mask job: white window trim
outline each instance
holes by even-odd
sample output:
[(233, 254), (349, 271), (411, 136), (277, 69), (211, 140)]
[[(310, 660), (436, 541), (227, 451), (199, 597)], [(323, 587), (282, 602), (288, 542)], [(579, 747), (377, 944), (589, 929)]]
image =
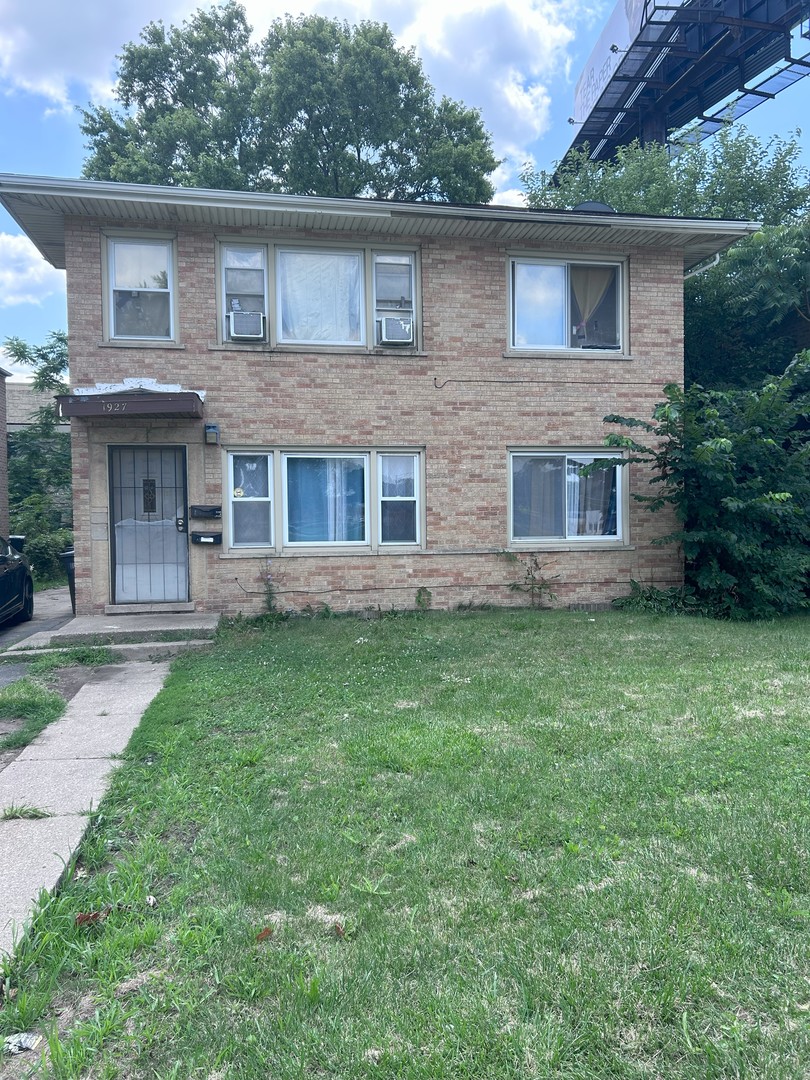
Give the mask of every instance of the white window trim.
[[(597, 255), (578, 254), (573, 256), (521, 251), (510, 252), (507, 262), (508, 331), (507, 348), (510, 353), (531, 354), (565, 354), (594, 357), (608, 360), (626, 357), (629, 353), (627, 330), (629, 323), (628, 316), (629, 278), (626, 258)], [(614, 267), (617, 271), (618, 302), (617, 307), (619, 347), (615, 348), (583, 348), (566, 345), (524, 345), (515, 343), (515, 309), (514, 268), (516, 264), (534, 264), (569, 267), (575, 265)], [(564, 314), (564, 325), (570, 326), (571, 321), (569, 308)], [(570, 288), (566, 273), (566, 295), (570, 297)]]
[[(274, 247), (275, 307), (275, 337), (280, 347), (295, 346), (313, 348), (324, 346), (332, 346), (346, 348), (365, 348), (368, 342), (367, 291), (367, 259), (363, 248), (347, 248), (324, 246), (320, 247), (278, 244)], [(358, 306), (359, 328), (359, 337), (357, 341), (334, 339), (287, 339), (282, 337), (282, 303), (281, 288), (282, 276), (279, 270), (281, 259), (284, 254), (314, 254), (316, 253), (334, 256), (352, 256), (358, 258), (360, 296)]]
[[(422, 505), (421, 492), (421, 479), (420, 454), (410, 451), (387, 451), (379, 450), (377, 454), (377, 496), (376, 503), (378, 518), (378, 542), (380, 546), (385, 548), (402, 546), (417, 547), (421, 545), (421, 518), (420, 509)], [(382, 535), (382, 502), (415, 502), (415, 521), (416, 535), (415, 540), (410, 542), (394, 541), (384, 541)], [(414, 493), (413, 497), (397, 496), (383, 496), (382, 492), (383, 476), (383, 470), (380, 464), (380, 459), (385, 457), (412, 457), (414, 461)]]
[[(236, 503), (270, 503), (270, 544), (266, 547), (273, 548), (276, 534), (275, 521), (276, 500), (275, 495), (276, 487), (273, 455), (264, 451), (247, 450), (230, 452), (227, 459), (228, 524), (230, 543), (235, 550), (254, 550), (257, 545), (235, 542), (234, 510)], [(234, 496), (235, 487), (234, 482), (234, 459), (238, 456), (265, 456), (268, 460), (268, 497), (242, 497), (237, 500)]]
[[(399, 447), (260, 447), (240, 445), (222, 448), (223, 477), (227, 477), (224, 496), (228, 501), (226, 546), (220, 557), (290, 555), (367, 554), (394, 554), (424, 550), (425, 524), (425, 449), (411, 446)], [(366, 539), (362, 541), (324, 541), (288, 542), (287, 537), (287, 506), (286, 461), (288, 457), (335, 458), (363, 458), (365, 462)], [(268, 456), (270, 461), (272, 516), (270, 545), (238, 545), (234, 543), (233, 518), (233, 459), (235, 455)], [(412, 456), (415, 460), (416, 541), (383, 542), (381, 536), (381, 458), (386, 456)]]
[[(217, 249), (218, 277), (217, 281), (218, 337), (224, 344), (241, 346), (260, 345), (267, 342), (270, 322), (270, 268), (268, 263), (269, 253), (267, 241), (251, 241), (241, 237), (239, 238), (223, 238), (219, 240)], [(262, 249), (264, 264), (263, 268), (264, 276), (263, 286), (264, 300), (263, 337), (252, 341), (229, 337), (228, 312), (226, 308), (226, 270), (224, 254), (225, 248), (238, 248)]]
[[(124, 231), (104, 230), (105, 257), (102, 261), (103, 319), (103, 335), (105, 341), (118, 342), (174, 343), (178, 341), (177, 298), (177, 247), (175, 234), (157, 231), (135, 233)], [(168, 288), (164, 290), (141, 290), (148, 292), (167, 292), (169, 297), (170, 333), (169, 337), (144, 335), (115, 335), (114, 330), (115, 325), (114, 298), (115, 290), (114, 251), (116, 243), (164, 244), (169, 248), (168, 269)]]
[[(282, 495), (283, 543), (285, 548), (300, 549), (370, 548), (370, 502), (369, 498), (370, 482), (370, 454), (348, 450), (344, 452), (334, 451), (326, 452), (289, 450), (280, 452), (282, 468)], [(290, 458), (307, 458), (315, 460), (329, 459), (340, 460), (362, 460), (364, 464), (364, 531), (365, 539), (354, 541), (339, 540), (331, 541), (290, 541), (289, 536), (288, 505), (288, 475), (287, 464)]]
[[(420, 348), (421, 334), (421, 283), (419, 249), (413, 246), (383, 246), (375, 244), (284, 240), (276, 240), (250, 236), (221, 234), (217, 236), (217, 341), (228, 348), (245, 349), (256, 348), (306, 352), (325, 350), (332, 352), (361, 352), (412, 353)], [(362, 338), (358, 343), (287, 340), (280, 337), (280, 279), (277, 256), (280, 251), (355, 253), (361, 255), (361, 302)], [(266, 296), (265, 333), (262, 341), (239, 340), (228, 338), (225, 316), (225, 273), (223, 251), (227, 246), (262, 247), (265, 251), (265, 284)], [(411, 262), (413, 341), (409, 346), (378, 342), (376, 296), (374, 266), (377, 255), (407, 255)]]
[[(563, 550), (599, 549), (629, 546), (629, 486), (627, 474), (628, 465), (616, 465), (616, 484), (617, 535), (577, 535), (561, 537), (514, 537), (514, 526), (513, 460), (520, 457), (541, 457), (618, 458), (626, 458), (625, 452), (604, 447), (546, 447), (535, 448), (510, 448), (508, 452), (508, 502), (507, 506), (508, 546), (517, 550), (554, 549)], [(563, 521), (567, 522), (567, 505), (564, 505)]]

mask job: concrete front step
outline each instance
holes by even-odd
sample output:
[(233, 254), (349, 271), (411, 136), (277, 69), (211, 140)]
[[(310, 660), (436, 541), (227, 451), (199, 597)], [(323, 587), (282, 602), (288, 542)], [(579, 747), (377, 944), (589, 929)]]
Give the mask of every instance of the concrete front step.
[(47, 645), (25, 648), (23, 643), (12, 651), (8, 650), (0, 659), (7, 657), (15, 662), (22, 659), (31, 660), (39, 657), (63, 654), (68, 655), (77, 647), (95, 647), (107, 649), (113, 656), (122, 661), (147, 661), (169, 658), (191, 650), (198, 650), (212, 645), (212, 639), (190, 639), (175, 641), (153, 641), (121, 643), (107, 642), (101, 644), (96, 641), (79, 642), (69, 645)]
[(57, 629), (32, 634), (10, 646), (4, 654), (16, 656), (46, 649), (63, 649), (72, 647), (156, 644), (176, 646), (187, 641), (210, 640), (214, 637), (219, 620), (218, 615), (204, 614), (149, 613), (136, 615), (128, 614), (113, 618), (102, 616), (84, 616), (76, 617)]

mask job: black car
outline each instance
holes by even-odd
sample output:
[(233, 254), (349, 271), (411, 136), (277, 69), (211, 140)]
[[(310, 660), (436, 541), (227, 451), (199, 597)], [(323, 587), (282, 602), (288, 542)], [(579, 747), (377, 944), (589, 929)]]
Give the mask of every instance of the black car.
[(22, 622), (32, 619), (34, 604), (34, 591), (30, 565), (27, 557), (18, 550), (5, 539), (0, 536), (0, 624), (11, 621)]

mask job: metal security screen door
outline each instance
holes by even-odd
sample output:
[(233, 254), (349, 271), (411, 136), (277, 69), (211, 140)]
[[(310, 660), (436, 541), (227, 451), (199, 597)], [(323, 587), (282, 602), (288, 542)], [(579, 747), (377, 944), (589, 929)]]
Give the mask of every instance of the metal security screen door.
[(186, 464), (184, 447), (111, 447), (109, 453), (112, 530), (112, 574), (114, 603), (182, 602), (188, 601), (188, 553), (186, 513)]

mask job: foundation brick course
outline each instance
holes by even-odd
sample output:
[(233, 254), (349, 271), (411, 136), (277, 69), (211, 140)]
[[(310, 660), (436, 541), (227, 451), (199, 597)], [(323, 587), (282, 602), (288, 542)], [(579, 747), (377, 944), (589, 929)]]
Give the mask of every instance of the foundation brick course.
[[(221, 446), (205, 446), (199, 421), (95, 419), (72, 421), (77, 603), (78, 614), (100, 613), (111, 603), (107, 457), (108, 445), (183, 445), (187, 449), (189, 503), (222, 504), (226, 540), (221, 548), (190, 547), (190, 596), (198, 611), (259, 612), (264, 606), (267, 574), (271, 573), (279, 607), (298, 609), (325, 603), (335, 610), (413, 608), (419, 588), (430, 590), (432, 606), (527, 603), (508, 588), (521, 570), (497, 555), (508, 547), (508, 449), (596, 448), (604, 443), (606, 413), (649, 418), (665, 383), (682, 381), (683, 258), (680, 251), (542, 246), (537, 254), (626, 257), (629, 356), (569, 353), (510, 354), (508, 347), (508, 247), (494, 243), (425, 237), (416, 242), (421, 270), (420, 350), (295, 350), (248, 345), (220, 345), (217, 339), (216, 238), (237, 238), (241, 232), (185, 226), (177, 230), (178, 346), (107, 343), (103, 323), (103, 219), (69, 219), (66, 224), (71, 382), (75, 386), (120, 382), (126, 376), (142, 376), (205, 392), (205, 422), (219, 425)], [(226, 450), (297, 448), (413, 448), (425, 454), (425, 541), (420, 550), (239, 553), (227, 550)], [(631, 578), (666, 588), (683, 580), (679, 551), (651, 543), (673, 526), (665, 512), (653, 515), (629, 499), (627, 544), (543, 547), (538, 556), (561, 605), (605, 603), (628, 592)], [(305, 232), (299, 238), (368, 243), (366, 235)], [(643, 494), (650, 478), (636, 465), (629, 467), (630, 490)], [(244, 239), (290, 239), (292, 232), (242, 231)], [(134, 235), (149, 235), (146, 227), (133, 225)], [(375, 236), (375, 251), (386, 244)]]

